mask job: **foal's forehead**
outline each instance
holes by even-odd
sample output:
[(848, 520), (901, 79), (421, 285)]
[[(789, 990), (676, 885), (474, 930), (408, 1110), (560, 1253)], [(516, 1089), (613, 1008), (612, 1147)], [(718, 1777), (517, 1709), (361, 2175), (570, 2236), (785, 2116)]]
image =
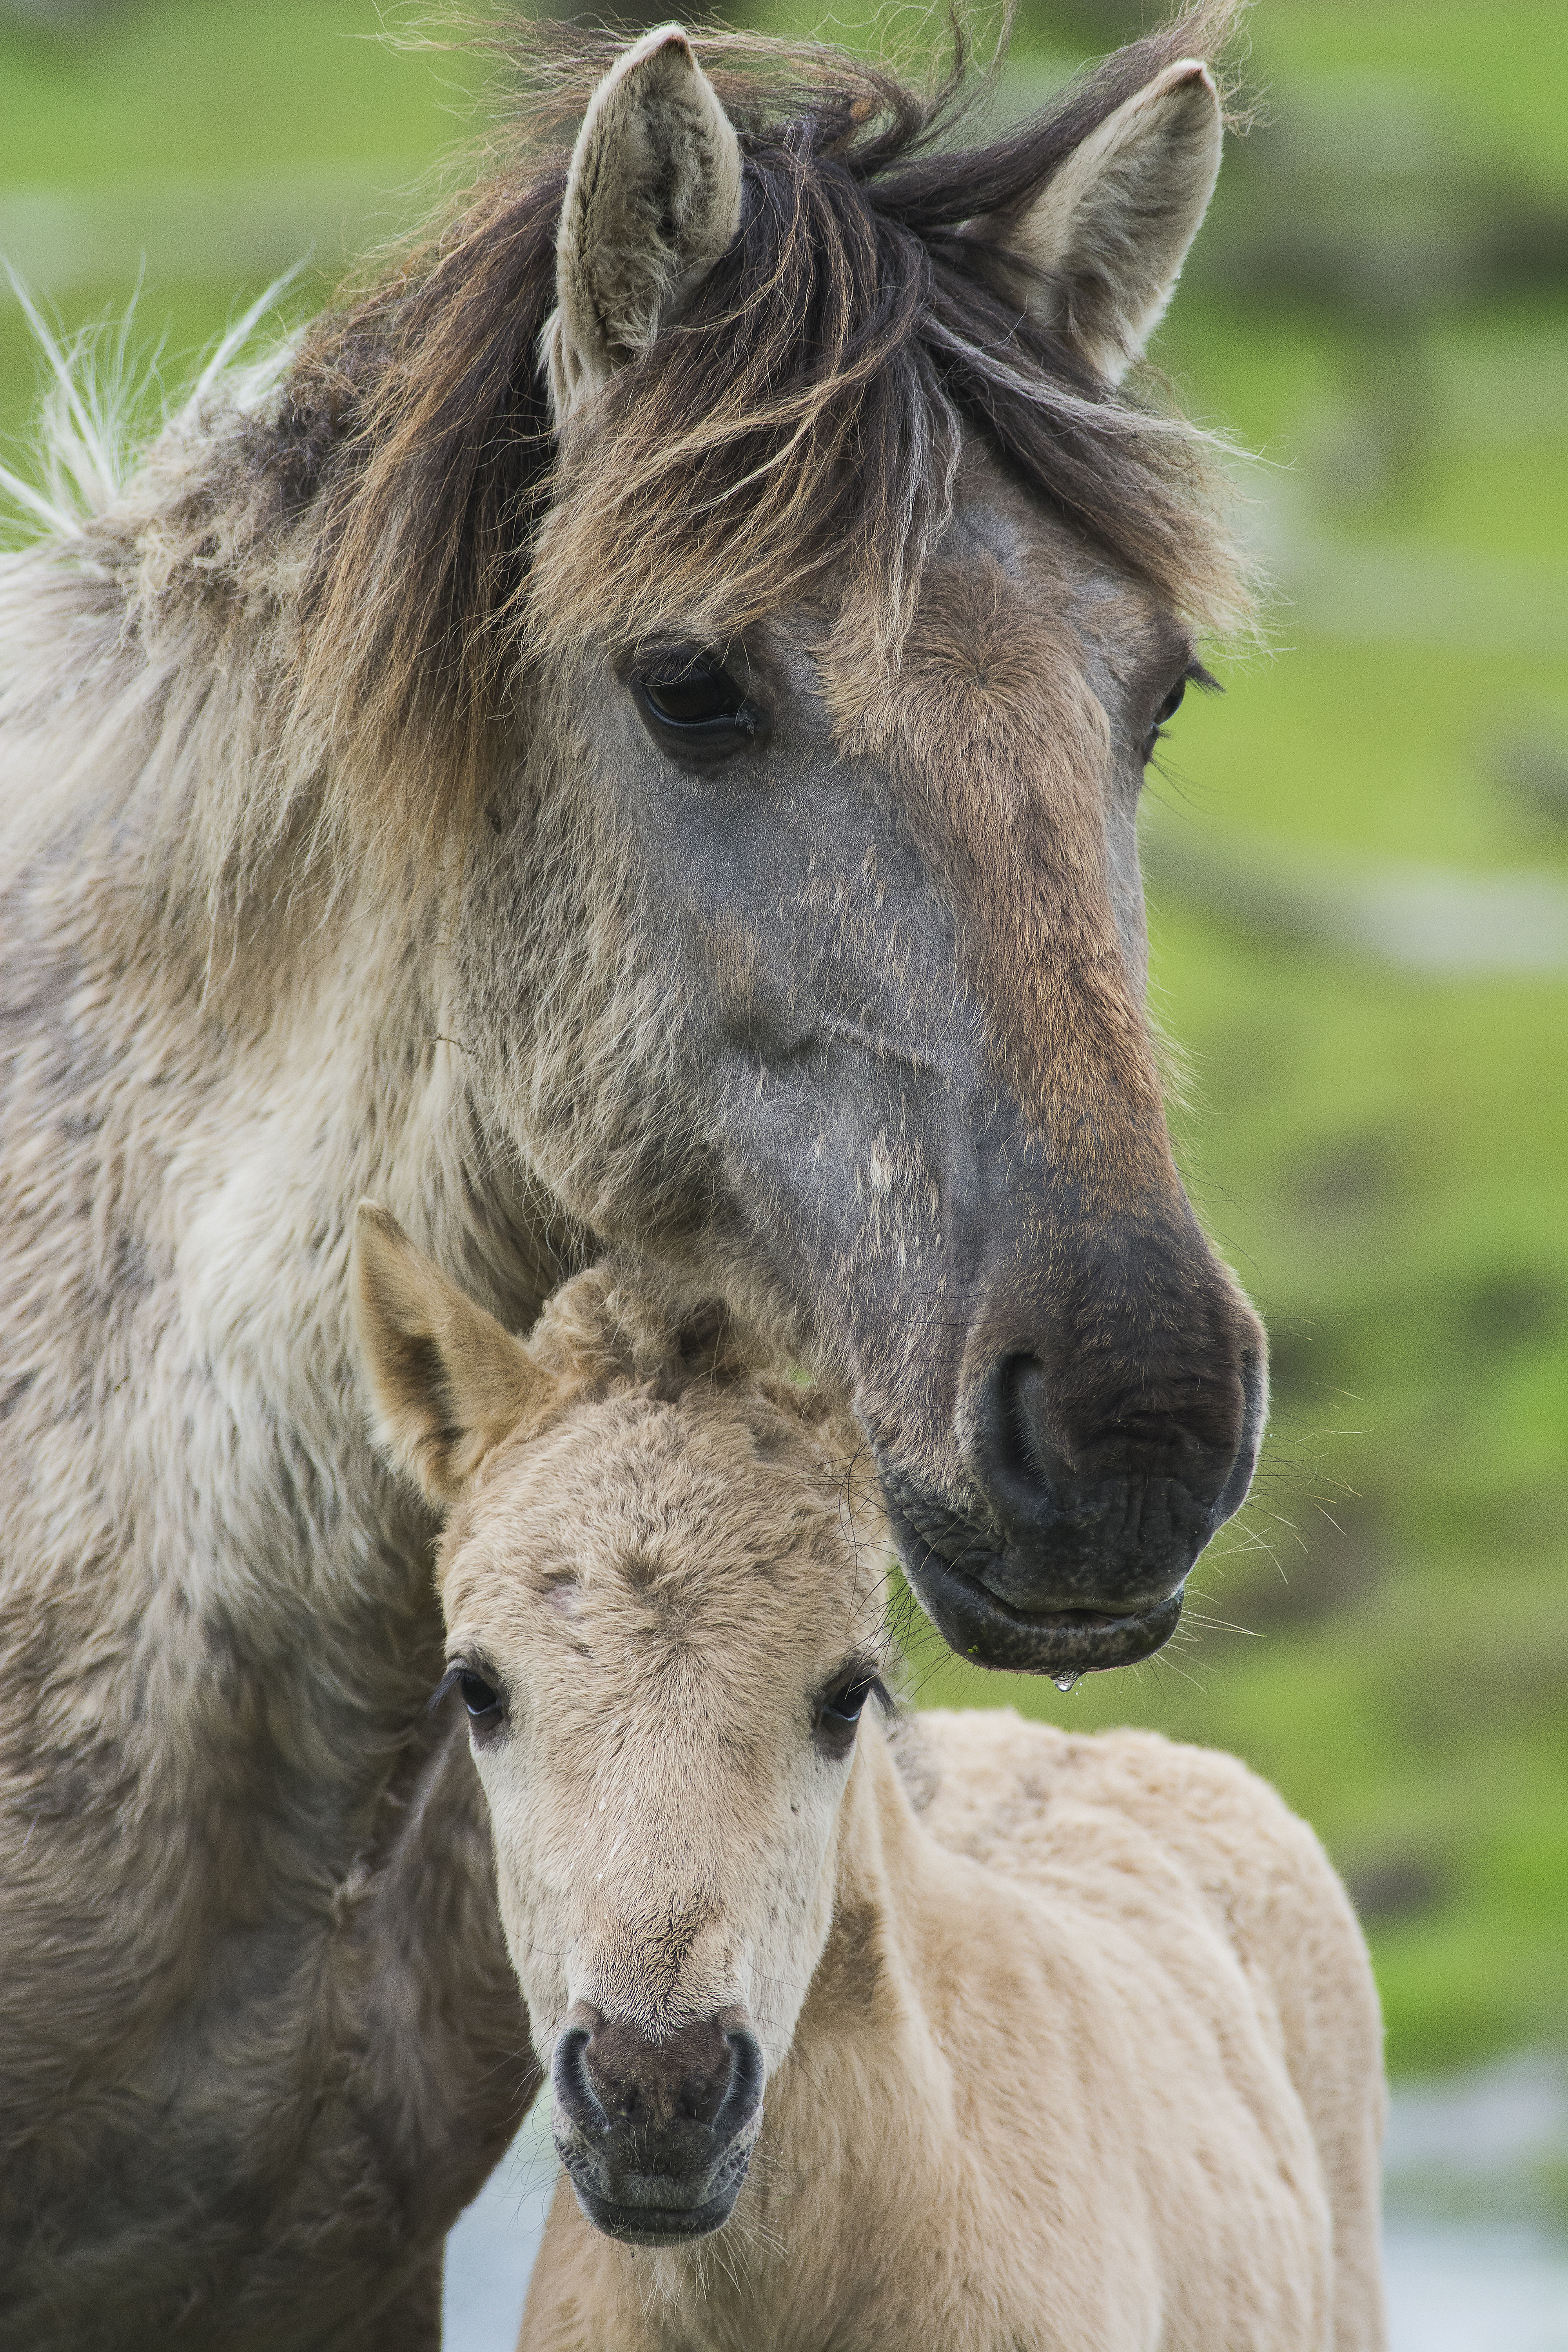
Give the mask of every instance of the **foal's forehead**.
[(578, 1407), (542, 1436), (503, 1450), (449, 1539), (450, 1605), (491, 1585), (521, 1599), (559, 1604), (570, 1591), (570, 1614), (679, 1606), (719, 1619), (738, 1603), (749, 1611), (810, 1594), (819, 1602), (824, 1585), (845, 1580), (837, 1495), (805, 1436), (758, 1420), (719, 1391), (666, 1402), (636, 1391)]

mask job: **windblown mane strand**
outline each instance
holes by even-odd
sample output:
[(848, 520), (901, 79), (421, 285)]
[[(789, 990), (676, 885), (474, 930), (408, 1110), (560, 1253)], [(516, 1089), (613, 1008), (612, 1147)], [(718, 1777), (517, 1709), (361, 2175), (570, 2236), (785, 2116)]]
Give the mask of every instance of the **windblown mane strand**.
[[(724, 630), (831, 584), (858, 604), (884, 655), (894, 657), (968, 428), (980, 431), (1020, 479), (1202, 627), (1224, 628), (1245, 612), (1246, 577), (1224, 530), (1204, 436), (1110, 390), (1043, 321), (1020, 316), (990, 248), (963, 228), (979, 212), (1005, 225), (1092, 126), (1174, 57), (1214, 54), (1235, 25), (1234, 0), (1213, 0), (1112, 57), (1036, 120), (981, 148), (947, 145), (973, 89), (960, 68), (933, 99), (852, 58), (721, 36), (696, 43), (740, 130), (745, 166), (742, 229), (679, 321), (612, 382), (585, 432), (553, 437), (538, 350), (555, 297), (553, 247), (566, 166), (559, 152), (506, 172), (363, 294), (320, 320), (289, 374), (267, 452), (309, 548), (291, 703), (295, 773), (329, 772), (328, 814), (362, 843), (420, 863), (471, 813), (494, 754), (524, 721), (528, 667), (542, 654), (611, 626), (632, 642), (700, 613)], [(556, 83), (582, 93), (604, 62), (603, 39), (557, 33)]]

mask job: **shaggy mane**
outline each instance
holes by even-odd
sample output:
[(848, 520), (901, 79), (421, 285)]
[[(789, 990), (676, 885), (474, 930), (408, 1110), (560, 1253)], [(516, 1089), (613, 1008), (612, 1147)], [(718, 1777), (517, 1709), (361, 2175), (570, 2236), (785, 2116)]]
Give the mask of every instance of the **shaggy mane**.
[(1008, 470), (1204, 631), (1226, 630), (1246, 613), (1246, 572), (1223, 528), (1217, 473), (1203, 435), (1112, 390), (1005, 291), (1002, 248), (962, 233), (977, 214), (1005, 225), (1092, 127), (1173, 58), (1217, 54), (1236, 26), (1239, 0), (1208, 0), (1101, 62), (1039, 114), (983, 146), (955, 143), (963, 115), (984, 88), (958, 39), (952, 73), (933, 96), (839, 52), (721, 34), (693, 39), (736, 124), (745, 164), (742, 229), (679, 321), (612, 382), (584, 428), (553, 434), (539, 344), (556, 298), (554, 249), (569, 154), (545, 141), (581, 106), (620, 45), (604, 35), (531, 30), (536, 96), (510, 129), (511, 158), (446, 218), (315, 321), (282, 362), (266, 399), (187, 406), (120, 510), (142, 619), (186, 582), (219, 640), (212, 659), (232, 676), (244, 627), (258, 676), (249, 706), (270, 739), (247, 808), (200, 813), (210, 870), (321, 824), (419, 866), (468, 817), (496, 756), (515, 747), (532, 662), (584, 635), (633, 641), (696, 613), (726, 633), (791, 600), (830, 592), (853, 602), (883, 656), (894, 658), (968, 430), (983, 436)]

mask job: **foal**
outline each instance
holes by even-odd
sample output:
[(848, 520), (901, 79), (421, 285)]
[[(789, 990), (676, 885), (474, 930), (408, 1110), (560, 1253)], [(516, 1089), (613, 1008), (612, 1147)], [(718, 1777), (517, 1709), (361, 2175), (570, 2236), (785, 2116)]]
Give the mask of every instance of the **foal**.
[(599, 1268), (565, 1286), (525, 1348), (444, 1281), (384, 1212), (364, 1204), (358, 1226), (357, 1312), (383, 1436), (448, 1516), (438, 1561), (451, 1665), (492, 1817), (502, 1917), (541, 2058), (552, 2067), (553, 2137), (565, 2168), (524, 2315), (529, 2352), (1356, 2352), (1383, 2343), (1375, 2232), (1382, 2091), (1378, 2006), (1352, 1908), (1310, 1831), (1233, 1759), (1131, 1732), (1076, 1738), (998, 1711), (884, 1726), (885, 1603), (874, 1522), (858, 1528), (839, 1471), (841, 1432), (790, 1384), (743, 1372), (700, 1318), (682, 1328), (654, 1296)]

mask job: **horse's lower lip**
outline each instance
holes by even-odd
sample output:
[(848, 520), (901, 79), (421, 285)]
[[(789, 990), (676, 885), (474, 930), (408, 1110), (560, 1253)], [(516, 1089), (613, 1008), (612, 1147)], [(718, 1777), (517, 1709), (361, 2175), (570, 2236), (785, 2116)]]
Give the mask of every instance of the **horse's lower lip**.
[(1196, 1542), (1168, 1543), (1141, 1562), (1116, 1557), (1114, 1545), (1100, 1552), (1093, 1522), (1068, 1528), (1068, 1543), (1041, 1547), (1037, 1559), (1014, 1559), (1001, 1546), (998, 1535), (921, 1489), (879, 1450), (877, 1455), (888, 1515), (908, 1582), (929, 1618), (957, 1654), (989, 1667), (1072, 1678), (1140, 1663), (1169, 1641), (1181, 1618), (1184, 1580), (1198, 1549)]
[(1175, 1631), (1183, 1608), (1182, 1591), (1131, 1608), (1094, 1609), (1079, 1607), (1025, 1611), (1001, 1599), (966, 1570), (947, 1562), (925, 1547), (901, 1547), (907, 1577), (925, 1612), (957, 1654), (994, 1668), (1061, 1676), (1105, 1671), (1139, 1663), (1161, 1648)]

